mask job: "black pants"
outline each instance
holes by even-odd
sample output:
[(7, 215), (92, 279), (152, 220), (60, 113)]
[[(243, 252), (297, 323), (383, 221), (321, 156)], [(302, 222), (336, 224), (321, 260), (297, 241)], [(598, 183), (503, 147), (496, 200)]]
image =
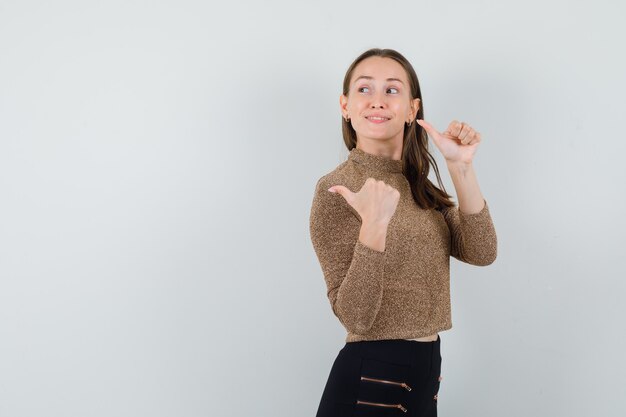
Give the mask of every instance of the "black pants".
[(437, 417), (437, 396), (441, 379), (441, 371), (440, 336), (436, 341), (424, 342), (401, 339), (349, 342), (340, 350), (333, 364), (319, 404), (316, 417), (396, 416), (425, 417)]

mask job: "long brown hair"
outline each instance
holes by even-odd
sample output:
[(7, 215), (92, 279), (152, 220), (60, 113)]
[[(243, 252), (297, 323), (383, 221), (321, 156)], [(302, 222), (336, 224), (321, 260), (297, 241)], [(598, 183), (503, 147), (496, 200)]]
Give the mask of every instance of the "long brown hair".
[[(438, 168), (435, 160), (428, 150), (428, 134), (418, 123), (414, 122), (409, 127), (405, 122), (402, 156), (404, 163), (403, 173), (409, 182), (413, 197), (418, 206), (423, 209), (441, 209), (455, 205), (442, 183)], [(343, 94), (348, 96), (353, 72), (358, 63), (371, 56), (377, 56), (393, 59), (403, 66), (406, 72), (410, 86), (411, 99), (419, 98), (420, 107), (417, 113), (417, 118), (424, 119), (424, 107), (419, 82), (415, 70), (405, 57), (393, 49), (372, 48), (364, 52), (354, 60), (346, 72), (343, 83)], [(343, 138), (348, 150), (356, 147), (357, 139), (356, 133), (350, 122), (341, 117)], [(428, 178), (431, 164), (435, 172), (440, 188), (436, 187)]]

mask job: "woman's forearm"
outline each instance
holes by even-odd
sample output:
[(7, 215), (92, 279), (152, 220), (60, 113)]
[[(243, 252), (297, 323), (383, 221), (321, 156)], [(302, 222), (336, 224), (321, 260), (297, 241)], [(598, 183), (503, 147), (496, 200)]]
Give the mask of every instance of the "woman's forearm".
[(480, 212), (484, 206), (484, 198), (480, 190), (475, 171), (472, 163), (447, 163), (447, 165), (456, 191), (460, 212), (467, 214), (472, 214)]
[(359, 241), (365, 245), (377, 251), (384, 252), (386, 244), (386, 236), (388, 228), (388, 222), (377, 222), (379, 223), (364, 221), (360, 229), (359, 237)]

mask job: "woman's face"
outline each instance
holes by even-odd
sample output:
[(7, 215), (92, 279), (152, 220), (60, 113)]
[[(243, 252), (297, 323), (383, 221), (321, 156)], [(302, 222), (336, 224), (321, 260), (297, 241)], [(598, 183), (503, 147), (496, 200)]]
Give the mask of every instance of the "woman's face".
[[(361, 61), (355, 68), (352, 75), (348, 96), (340, 95), (340, 102), (343, 118), (349, 117), (353, 128), (356, 132), (358, 141), (364, 138), (372, 140), (390, 140), (402, 144), (405, 123), (415, 119), (419, 106), (419, 99), (411, 100), (409, 82), (404, 68), (395, 59), (373, 56)], [(376, 114), (385, 117), (383, 121), (368, 118)]]

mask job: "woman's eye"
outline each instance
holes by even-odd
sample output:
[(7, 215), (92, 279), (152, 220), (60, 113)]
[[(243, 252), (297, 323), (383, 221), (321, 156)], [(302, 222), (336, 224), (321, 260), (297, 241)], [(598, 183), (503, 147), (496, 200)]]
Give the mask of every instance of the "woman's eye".
[[(398, 89), (394, 87), (389, 87), (387, 91), (391, 90), (395, 90), (397, 95), (398, 92)], [(364, 92), (361, 90), (365, 89), (368, 89), (368, 87), (363, 86), (358, 89), (359, 92)]]

